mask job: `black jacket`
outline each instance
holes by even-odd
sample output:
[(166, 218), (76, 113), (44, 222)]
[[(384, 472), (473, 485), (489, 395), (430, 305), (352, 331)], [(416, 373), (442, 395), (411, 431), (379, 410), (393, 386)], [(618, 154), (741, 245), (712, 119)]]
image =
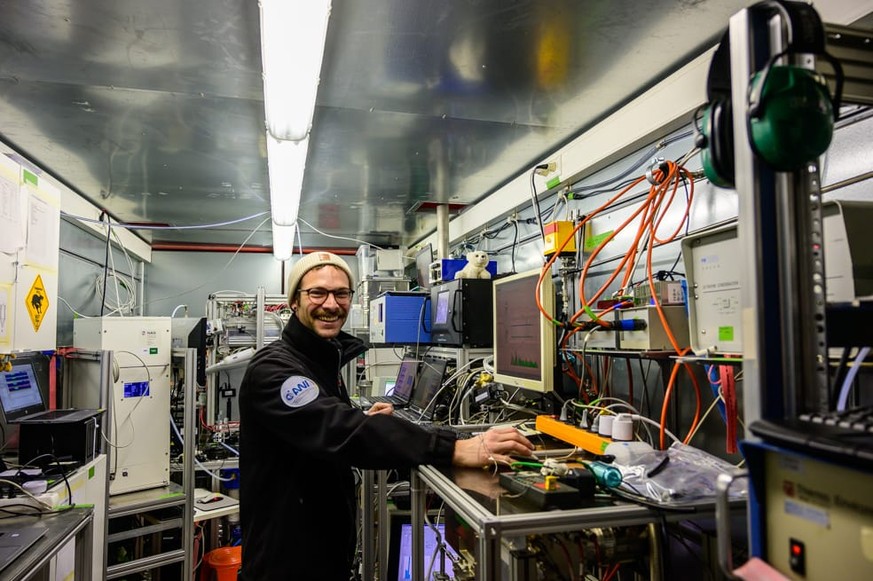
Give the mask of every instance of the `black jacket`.
[(343, 332), (334, 340), (322, 339), (292, 316), (280, 339), (258, 351), (249, 364), (240, 388), (240, 513), (242, 529), (242, 581), (348, 580), (356, 541), (356, 505), (353, 466), (365, 469), (401, 468), (424, 464), (450, 464), (456, 437), (449, 432), (428, 432), (402, 419), (385, 415), (368, 416), (352, 405), (339, 373), (342, 366), (365, 351), (363, 342)]

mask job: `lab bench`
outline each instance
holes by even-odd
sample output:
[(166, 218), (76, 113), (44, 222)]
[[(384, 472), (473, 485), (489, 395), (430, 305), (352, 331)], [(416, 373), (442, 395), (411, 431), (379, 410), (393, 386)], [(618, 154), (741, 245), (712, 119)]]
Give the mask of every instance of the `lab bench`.
[[(585, 530), (597, 527), (620, 527), (713, 518), (715, 514), (715, 498), (683, 503), (681, 511), (651, 508), (638, 504), (610, 498), (594, 501), (582, 508), (542, 511), (515, 501), (502, 490), (498, 483), (498, 476), (490, 471), (478, 469), (440, 468), (425, 465), (413, 470), (411, 482), (411, 500), (413, 543), (413, 580), (424, 579), (424, 542), (423, 533), (426, 497), (429, 491), (437, 495), (464, 522), (472, 529), (478, 541), (476, 580), (485, 581), (501, 579), (501, 542), (511, 537)], [(732, 500), (729, 507), (739, 515), (745, 510), (745, 499)]]

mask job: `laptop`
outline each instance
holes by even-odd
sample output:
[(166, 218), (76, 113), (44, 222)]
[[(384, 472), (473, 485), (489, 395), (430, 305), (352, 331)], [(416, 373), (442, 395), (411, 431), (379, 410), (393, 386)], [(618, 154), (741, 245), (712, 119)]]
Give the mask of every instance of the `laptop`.
[(390, 393), (383, 396), (367, 396), (365, 399), (369, 407), (378, 402), (390, 403), (397, 409), (401, 409), (407, 406), (411, 401), (416, 382), (416, 378), (418, 373), (419, 361), (416, 357), (410, 356), (405, 356), (401, 361), (396, 380), (395, 380), (393, 389)]
[(404, 418), (417, 423), (433, 421), (437, 404), (434, 400), (443, 383), (448, 364), (448, 360), (430, 357), (424, 357), (416, 384), (414, 395), (408, 406), (396, 413)]
[(14, 561), (46, 534), (46, 528), (40, 526), (24, 527), (19, 525), (15, 527), (9, 526), (0, 526), (0, 572)]
[(10, 371), (0, 373), (0, 409), (7, 424), (26, 423), (76, 422), (85, 420), (100, 414), (103, 410), (78, 409), (48, 410), (39, 385), (38, 375), (32, 361), (24, 359), (19, 359), (12, 362), (12, 367)]

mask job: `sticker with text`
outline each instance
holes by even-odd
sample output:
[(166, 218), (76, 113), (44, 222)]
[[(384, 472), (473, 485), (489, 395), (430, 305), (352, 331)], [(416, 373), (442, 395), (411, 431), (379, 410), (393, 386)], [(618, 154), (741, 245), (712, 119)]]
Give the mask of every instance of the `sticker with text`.
[(319, 391), (317, 384), (312, 379), (301, 376), (292, 376), (285, 380), (282, 385), (280, 390), (283, 403), (289, 407), (295, 408), (304, 406), (313, 401), (317, 398)]

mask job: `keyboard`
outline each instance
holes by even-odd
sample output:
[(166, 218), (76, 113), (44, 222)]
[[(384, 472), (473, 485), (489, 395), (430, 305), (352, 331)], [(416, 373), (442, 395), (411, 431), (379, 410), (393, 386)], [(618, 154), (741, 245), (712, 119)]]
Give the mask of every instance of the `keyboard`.
[(389, 403), (396, 406), (399, 405), (405, 405), (405, 402), (399, 400), (393, 396), (374, 396), (364, 396), (364, 401), (368, 402), (371, 407), (375, 403), (379, 402), (384, 403)]
[(841, 412), (813, 413), (803, 414), (795, 419), (771, 420), (757, 420), (749, 426), (752, 433), (766, 441), (805, 453), (816, 453), (847, 464), (866, 469), (873, 469), (873, 409), (865, 408)]
[(828, 426), (833, 426), (863, 432), (873, 433), (873, 407), (863, 407), (840, 412), (814, 413), (806, 413), (799, 416), (800, 420)]
[[(418, 413), (414, 412), (404, 415), (399, 414), (396, 410), (393, 415), (399, 415), (426, 430), (433, 430), (440, 429), (454, 433), (459, 440), (464, 439), (469, 439), (474, 437), (480, 432), (475, 432), (468, 430), (463, 430), (457, 427), (445, 424), (439, 424), (428, 421), (418, 421)], [(410, 419), (408, 415), (413, 415), (414, 419)]]
[(421, 411), (409, 408), (402, 409), (395, 409), (393, 414), (414, 423), (423, 423), (430, 422), (426, 414), (422, 417)]
[(478, 433), (465, 430), (462, 430), (453, 426), (441, 424), (426, 423), (428, 424), (418, 424), (425, 429), (439, 429), (451, 432), (455, 434), (457, 439), (460, 440), (470, 439), (476, 436)]

